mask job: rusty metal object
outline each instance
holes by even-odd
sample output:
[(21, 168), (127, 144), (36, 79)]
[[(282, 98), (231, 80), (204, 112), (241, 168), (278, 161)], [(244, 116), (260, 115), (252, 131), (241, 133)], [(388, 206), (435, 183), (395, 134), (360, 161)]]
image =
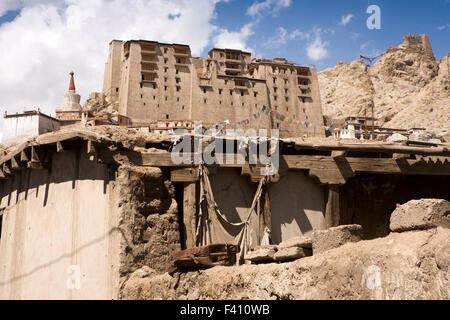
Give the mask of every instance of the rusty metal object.
[(175, 252), (173, 255), (173, 260), (168, 269), (169, 274), (172, 274), (178, 271), (185, 271), (191, 269), (201, 269), (210, 268), (216, 266), (228, 266), (236, 264), (236, 255), (239, 250), (239, 246), (227, 244), (212, 244), (204, 246), (197, 247)]

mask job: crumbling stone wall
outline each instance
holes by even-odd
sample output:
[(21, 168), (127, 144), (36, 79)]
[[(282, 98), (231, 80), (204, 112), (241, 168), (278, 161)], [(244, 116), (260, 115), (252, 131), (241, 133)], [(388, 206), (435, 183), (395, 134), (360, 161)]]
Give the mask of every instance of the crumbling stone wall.
[(120, 274), (122, 283), (127, 280), (129, 274), (140, 268), (145, 266), (149, 267), (158, 273), (165, 273), (173, 252), (181, 249), (178, 213), (178, 207), (175, 198), (175, 190), (167, 175), (160, 168), (146, 167), (121, 166), (118, 171), (118, 181), (121, 186), (119, 207), (121, 212), (120, 225), (124, 235), (121, 246), (121, 260)]

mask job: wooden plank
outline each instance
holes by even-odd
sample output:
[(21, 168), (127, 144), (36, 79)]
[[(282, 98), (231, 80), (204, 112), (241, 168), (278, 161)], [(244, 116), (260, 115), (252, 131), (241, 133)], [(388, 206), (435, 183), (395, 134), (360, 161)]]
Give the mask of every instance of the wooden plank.
[(185, 228), (184, 237), (186, 248), (191, 248), (195, 247), (196, 243), (196, 216), (197, 212), (196, 197), (196, 189), (197, 183), (194, 182), (190, 183), (185, 183), (184, 187), (183, 206), (183, 224)]
[(393, 159), (409, 159), (410, 157), (410, 155), (406, 154), (404, 154), (394, 153), (392, 156)]
[(0, 168), (0, 180), (4, 180), (7, 179), (6, 176), (3, 171), (1, 167)]
[(325, 213), (325, 220), (327, 229), (338, 226), (339, 224), (340, 217), (339, 206), (339, 186), (337, 185), (330, 184), (328, 187), (328, 196)]
[[(449, 158), (439, 158), (441, 161), (434, 161), (430, 159), (425, 160), (381, 158), (355, 158), (338, 156), (334, 158), (330, 156), (288, 155), (282, 155), (280, 161), (288, 170), (309, 170), (310, 175), (317, 176), (321, 183), (336, 184), (341, 184), (345, 183), (347, 179), (358, 173), (393, 174), (438, 175), (450, 175), (450, 165)], [(169, 152), (163, 152), (159, 153), (140, 153), (134, 161), (137, 165), (168, 167), (193, 167), (194, 165), (173, 163)], [(261, 178), (260, 171), (261, 165), (252, 166), (235, 163), (231, 164), (224, 163), (217, 166), (220, 167), (235, 167), (242, 168), (242, 174), (249, 174), (252, 180), (256, 182)], [(190, 158), (193, 159), (192, 153)]]
[(143, 152), (130, 159), (137, 165), (147, 166), (166, 167), (183, 167), (190, 166), (190, 164), (181, 163), (177, 164), (172, 161), (171, 154), (170, 152)]
[(348, 151), (332, 151), (331, 156), (334, 159), (339, 158), (343, 158), (347, 155)]
[(387, 153), (417, 154), (421, 155), (450, 156), (450, 151), (449, 147), (433, 147), (429, 148), (425, 147), (415, 147), (398, 145), (378, 144), (324, 144), (302, 143), (295, 143), (294, 146), (299, 149), (309, 149), (323, 151), (360, 151), (364, 152)]
[(195, 182), (199, 180), (199, 172), (197, 168), (191, 167), (187, 167), (189, 168), (175, 168), (171, 170), (171, 181), (174, 182)]

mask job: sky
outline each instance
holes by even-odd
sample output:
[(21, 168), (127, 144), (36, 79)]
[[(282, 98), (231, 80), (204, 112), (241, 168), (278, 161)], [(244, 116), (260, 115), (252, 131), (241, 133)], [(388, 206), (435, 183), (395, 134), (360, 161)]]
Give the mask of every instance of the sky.
[[(314, 0), (76, 0), (0, 0), (0, 114), (20, 112), (39, 108), (43, 112), (53, 115), (62, 102), (63, 94), (67, 91), (70, 71), (74, 70), (77, 89), (84, 103), (90, 92), (101, 91), (104, 68), (108, 53), (108, 43), (112, 40), (146, 39), (163, 42), (189, 44), (193, 55), (205, 57), (212, 47), (241, 49), (251, 51), (253, 57), (275, 58), (284, 57), (295, 63), (316, 66), (319, 71), (334, 66), (340, 61), (350, 62), (362, 56), (376, 57), (393, 45), (399, 45), (406, 34), (428, 34), (436, 57), (440, 60), (450, 49), (450, 0)], [(379, 8), (379, 20), (374, 20), (374, 11), (366, 12), (373, 4)], [(375, 28), (368, 28), (368, 22), (380, 21), (380, 25)]]

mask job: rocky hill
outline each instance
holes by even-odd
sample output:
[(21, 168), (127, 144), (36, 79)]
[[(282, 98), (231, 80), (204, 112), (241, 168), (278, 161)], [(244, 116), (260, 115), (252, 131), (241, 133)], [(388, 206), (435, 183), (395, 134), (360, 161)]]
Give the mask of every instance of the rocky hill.
[(334, 67), (325, 70), (319, 73), (319, 80), (323, 111), (324, 115), (328, 117), (332, 123), (338, 123), (349, 115), (371, 116), (371, 107), (374, 106), (374, 112), (379, 124), (389, 127), (402, 128), (422, 127), (432, 130), (450, 129), (450, 72), (449, 68), (450, 58), (450, 53), (437, 61), (433, 53), (428, 37), (424, 35), (417, 36), (409, 35), (403, 37), (403, 43), (397, 47), (392, 45), (373, 66), (366, 65), (363, 60), (357, 60), (350, 63), (340, 63)]

